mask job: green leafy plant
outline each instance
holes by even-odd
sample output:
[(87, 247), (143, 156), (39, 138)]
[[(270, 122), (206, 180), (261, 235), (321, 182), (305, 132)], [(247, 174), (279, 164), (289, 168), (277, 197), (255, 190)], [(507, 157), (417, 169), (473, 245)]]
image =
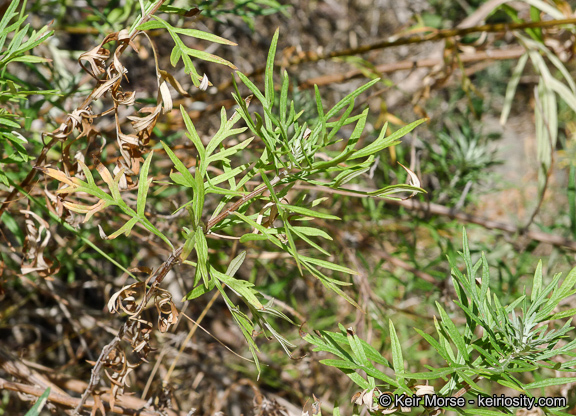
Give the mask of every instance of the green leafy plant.
[[(443, 301), (436, 302), (437, 318), (418, 313), (429, 306), (422, 301), (417, 313), (395, 303), (407, 293), (435, 300), (451, 292), (443, 290), (447, 271), (438, 252), (451, 253), (454, 227), (428, 215), (425, 219), (401, 216), (407, 209), (422, 209), (423, 204), (403, 201), (425, 191), (417, 175), (402, 165), (382, 181), (375, 171), (393, 172), (396, 155), (407, 154), (399, 140), (426, 120), (405, 124), (388, 111), (383, 100), (377, 123), (362, 106), (368, 93), (371, 106), (394, 82), (386, 80), (386, 90), (373, 91), (390, 67), (355, 56), (376, 48), (373, 44), (355, 50), (318, 53), (284, 50), (282, 68), (344, 55), (340, 62), (360, 64), (360, 70), (342, 74), (342, 80), (364, 77), (373, 79), (340, 99), (323, 92), (312, 82), (292, 83), (287, 71), (276, 73), (279, 30), (272, 35), (265, 66), (247, 75), (237, 71), (231, 84), (207, 90), (218, 75), (204, 73), (215, 62), (222, 71), (236, 68), (226, 51), (196, 50), (195, 41), (214, 43), (209, 48), (238, 45), (216, 34), (228, 15), (238, 16), (250, 25), (256, 17), (288, 8), (275, 1), (205, 2), (190, 10), (162, 0), (126, 1), (97, 6), (88, 1), (94, 15), (81, 14), (82, 33), (103, 35), (88, 51), (79, 55), (81, 85), (71, 86), (66, 96), (45, 111), (42, 139), (42, 149), (34, 154), (15, 130), (24, 115), (26, 131), (45, 100), (29, 112), (23, 100), (36, 91), (11, 68), (32, 67), (46, 61), (28, 54), (51, 34), (45, 28), (31, 33), (14, 1), (2, 17), (0, 43), (1, 96), (9, 105), (0, 116), (0, 138), (8, 155), (0, 161), (5, 184), (11, 187), (0, 206), (0, 232), (9, 244), (1, 246), (0, 278), (7, 269), (19, 276), (0, 281), (0, 298), (4, 297), (3, 283), (18, 306), (1, 310), (2, 335), (18, 309), (30, 299), (45, 307), (36, 291), (59, 307), (57, 341), (76, 367), (86, 372), (85, 356), (93, 369), (81, 399), (70, 396), (58, 404), (104, 414), (115, 410), (169, 412), (172, 389), (178, 382), (172, 373), (197, 328), (217, 338), (200, 324), (213, 306), (236, 323), (224, 345), (248, 345), (254, 364), (238, 372), (259, 374), (265, 387), (279, 389), (288, 377), (301, 378), (298, 348), (296, 320), (315, 329), (332, 328), (357, 313), (356, 322), (389, 334), (378, 348), (370, 331), (368, 343), (353, 328), (313, 332), (303, 337), (319, 351), (337, 356), (321, 362), (341, 370), (360, 390), (352, 402), (372, 413), (405, 411), (402, 406), (379, 406), (378, 399), (391, 395), (431, 395), (468, 400), (488, 397), (497, 384), (533, 398), (533, 390), (576, 382), (572, 377), (543, 379), (552, 371), (570, 371), (574, 365), (569, 319), (576, 311), (565, 306), (575, 292), (576, 268), (562, 282), (558, 274), (546, 285), (540, 262), (530, 292), (517, 294), (518, 287), (489, 272), (489, 260), (501, 256), (495, 250), (474, 263), (465, 234), (463, 254), (465, 272), (450, 255), (458, 317)], [(415, 171), (437, 174), (446, 193), (442, 198), (462, 206), (469, 191), (494, 163), (494, 153), (471, 123), (464, 121), (444, 130), (428, 125), (439, 146), (427, 145), (432, 160)], [(556, 95), (572, 107), (572, 84), (539, 27), (529, 27), (517, 36), (528, 48), (512, 78), (504, 104), (504, 120), (513, 108), (511, 99), (529, 57), (542, 78), (536, 97), (543, 110), (536, 120), (540, 135), (549, 139), (557, 134)], [(402, 62), (396, 67), (415, 71), (429, 65), (446, 67), (431, 73), (420, 99), (449, 83), (462, 49), (463, 62), (478, 62), (484, 51), (458, 41), (466, 29), (381, 42), (390, 46), (450, 37), (455, 42), (440, 61)], [(68, 310), (89, 314), (88, 306), (58, 293), (75, 288), (89, 293), (100, 326), (102, 303), (116, 318), (116, 332), (99, 337)], [(414, 355), (402, 342), (407, 332), (403, 313), (413, 314), (421, 347)], [(557, 7), (539, 0), (529, 0), (532, 20), (538, 24), (541, 10), (559, 19)], [(448, 401), (446, 408), (460, 413), (493, 416), (510, 410), (463, 409)], [(219, 21), (206, 31), (187, 27), (199, 13)], [(166, 68), (181, 66), (193, 83), (188, 92)], [(190, 321), (186, 339), (170, 338), (183, 317)], [(148, 69), (153, 78), (144, 97), (137, 79)], [(209, 99), (229, 88), (232, 98), (211, 106)], [(127, 404), (124, 389), (136, 392), (142, 386), (142, 399)], [(463, 74), (462, 88), (469, 99), (474, 91), (468, 74)], [(159, 368), (163, 372), (160, 392), (149, 393)], [(227, 398), (242, 383), (258, 390), (246, 377), (226, 390)], [(153, 366), (148, 364), (157, 343), (166, 341)], [(99, 389), (102, 372), (110, 379), (109, 393)], [(385, 119), (403, 127), (371, 129)], [(287, 393), (304, 400), (314, 387)], [(553, 64), (565, 81), (555, 81), (547, 65)], [(175, 92), (187, 98), (173, 113)], [(516, 9), (505, 9), (517, 24), (523, 24)], [(266, 402), (260, 401), (259, 414), (273, 414)], [(45, 86), (58, 81), (35, 71)], [(415, 368), (419, 357), (425, 357), (427, 371)], [(463, 94), (452, 98), (453, 108), (461, 108)], [(430, 212), (454, 213), (432, 203)], [(441, 27), (437, 19), (424, 18), (423, 24)], [(442, 409), (428, 406), (423, 411), (436, 416)], [(312, 414), (320, 414), (320, 400), (313, 401)], [(162, 358), (173, 359), (169, 370), (164, 372)], [(419, 324), (428, 318), (437, 334)], [(57, 0), (37, 7), (67, 6)], [(295, 305), (309, 307), (310, 316), (304, 316)], [(213, 108), (220, 110), (219, 122), (211, 120)], [(513, 258), (528, 264), (529, 252)], [(196, 322), (187, 316), (204, 307)], [(521, 275), (528, 266), (524, 265), (509, 276)], [(158, 42), (170, 42), (167, 55)], [(139, 378), (151, 370), (145, 387)], [(489, 23), (481, 32), (499, 31)], [(27, 327), (14, 333), (18, 343)], [(287, 354), (277, 358), (278, 343)], [(193, 350), (202, 357), (210, 348)], [(563, 409), (544, 409), (560, 416)], [(70, 112), (79, 95), (83, 102)], [(78, 30), (57, 24), (57, 30)], [(343, 197), (361, 197), (359, 204)], [(480, 223), (471, 214), (464, 220)], [(61, 62), (47, 72), (67, 66)], [(412, 34), (429, 30), (418, 26)], [(158, 17), (164, 12), (181, 16)], [(390, 320), (389, 309), (399, 313)], [(414, 145), (410, 155), (419, 158)], [(393, 164), (382, 151), (389, 150)]]
[[(253, 230), (240, 236), (240, 242), (264, 240), (289, 254), (295, 261), (301, 273), (308, 272), (320, 280), (323, 285), (357, 306), (356, 302), (339, 287), (350, 285), (326, 275), (320, 268), (347, 274), (356, 274), (353, 270), (330, 261), (300, 254), (295, 242), (300, 239), (326, 256), (331, 254), (314, 242), (313, 237), (329, 239), (329, 235), (309, 221), (315, 218), (330, 220), (339, 218), (321, 211), (316, 207), (320, 201), (313, 201), (309, 206), (292, 204), (285, 199), (288, 192), (297, 181), (339, 189), (346, 183), (369, 169), (374, 161), (374, 155), (388, 147), (399, 143), (398, 139), (425, 120), (416, 121), (385, 138), (386, 126), (375, 141), (361, 148), (355, 148), (367, 121), (368, 111), (363, 111), (360, 115), (351, 116), (355, 99), (378, 80), (372, 81), (345, 97), (328, 111), (324, 110), (318, 89), (316, 95), (318, 118), (315, 125), (308, 127), (287, 97), (288, 77), (284, 73), (278, 107), (275, 107), (275, 92), (273, 80), (273, 65), (278, 36), (276, 31), (268, 57), (264, 93), (242, 74), (237, 74), (263, 107), (264, 115), (250, 113), (248, 107), (249, 99), (243, 100), (237, 86), (235, 97), (239, 109), (228, 119), (222, 108), (220, 128), (208, 143), (204, 145), (186, 111), (180, 108), (188, 132), (187, 136), (195, 147), (198, 157), (193, 175), (166, 143), (162, 142), (163, 149), (172, 161), (177, 172), (170, 175), (174, 184), (191, 189), (193, 198), (176, 210), (188, 209), (191, 225), (182, 229), (184, 243), (173, 252), (176, 258), (195, 268), (194, 289), (186, 297), (189, 301), (217, 287), (249, 345), (258, 366), (257, 345), (252, 337), (257, 325), (229, 299), (224, 290), (225, 285), (242, 298), (263, 331), (269, 331), (285, 346), (291, 345), (274, 330), (264, 317), (266, 313), (288, 319), (284, 314), (262, 304), (252, 284), (232, 277), (246, 256), (242, 254), (230, 262), (226, 273), (219, 272), (208, 256), (207, 234), (225, 231), (242, 224)], [(174, 250), (173, 240), (161, 232), (145, 216), (146, 198), (151, 182), (148, 176), (152, 156), (148, 156), (140, 171), (136, 209), (129, 207), (123, 199), (118, 185), (125, 171), (120, 170), (114, 178), (102, 164), (98, 170), (110, 193), (100, 187), (85, 164), (79, 161), (85, 180), (67, 175), (63, 172), (50, 168), (43, 168), (45, 174), (60, 181), (64, 186), (57, 191), (61, 194), (85, 193), (99, 199), (96, 204), (89, 206), (67, 201), (62, 204), (69, 210), (85, 215), (85, 223), (97, 212), (109, 206), (117, 206), (131, 219), (106, 238), (113, 239), (122, 234), (129, 235), (135, 224), (140, 223)], [(245, 132), (247, 128), (262, 141), (264, 148), (259, 159), (232, 168), (231, 159), (252, 143), (253, 137), (225, 149), (224, 141)], [(393, 198), (393, 194), (421, 192), (415, 175), (410, 171), (414, 185), (391, 185), (372, 192), (354, 191), (360, 195)], [(352, 134), (337, 153), (330, 149), (342, 140), (335, 138), (341, 127), (355, 122)], [(209, 194), (223, 195), (221, 201), (206, 222), (204, 202)], [(245, 189), (246, 182), (260, 176), (262, 184), (251, 191)], [(209, 173), (209, 166), (220, 165), (225, 173), (213, 177)], [(258, 201), (265, 201), (264, 207), (251, 214), (248, 209)], [(233, 128), (242, 118), (248, 127)], [(140, 29), (160, 27), (153, 23), (141, 25)], [(188, 257), (195, 252), (197, 261), (189, 261)], [(282, 226), (272, 226), (276, 219), (281, 220)], [(307, 221), (304, 226), (294, 225), (296, 221)], [(267, 216), (269, 225), (265, 226), (261, 220)], [(239, 198), (230, 207), (225, 206), (235, 198)]]
[(440, 185), (434, 198), (436, 202), (459, 206), (464, 205), (464, 201), (468, 195), (471, 187), (481, 185), (490, 172), (490, 168), (499, 163), (496, 157), (496, 152), (486, 135), (474, 128), (473, 124), (465, 119), (461, 120), (455, 117), (457, 124), (453, 126), (447, 126), (441, 131), (436, 134), (437, 145), (424, 141), (429, 156), (425, 158), (431, 160), (421, 170), (436, 177)]
[[(466, 318), (465, 325), (457, 325), (441, 304), (437, 302), (438, 318), (433, 319), (437, 337), (415, 327), (415, 330), (448, 364), (444, 367), (424, 366), (430, 371), (413, 373), (408, 371), (410, 363), (406, 362), (393, 322), (389, 321), (389, 333), (392, 355), (391, 363), (367, 343), (358, 338), (352, 329), (341, 328), (341, 333), (322, 331), (319, 335), (309, 334), (304, 338), (315, 346), (315, 351), (329, 352), (339, 358), (322, 360), (324, 364), (341, 369), (363, 392), (353, 398), (357, 405), (366, 405), (370, 412), (382, 411), (377, 401), (380, 394), (419, 396), (432, 393), (443, 397), (466, 398), (490, 397), (491, 392), (479, 384), (479, 380), (485, 379), (520, 392), (530, 398), (534, 397), (531, 391), (576, 381), (575, 377), (539, 378), (539, 372), (549, 370), (568, 372), (573, 370), (574, 360), (554, 361), (554, 357), (573, 356), (576, 340), (569, 340), (570, 321), (560, 322), (576, 313), (576, 309), (558, 310), (558, 306), (575, 293), (576, 269), (572, 269), (560, 284), (561, 273), (556, 274), (548, 284), (544, 284), (541, 261), (537, 266), (530, 291), (504, 306), (497, 295), (490, 290), (490, 274), (485, 255), (473, 263), (466, 235), (464, 231), (462, 258), (465, 264), (465, 272), (461, 272), (455, 260), (450, 258), (453, 283), (457, 297), (454, 301)], [(460, 414), (474, 414), (487, 411), (480, 409), (464, 409), (453, 404), (445, 407)], [(567, 414), (560, 408), (543, 407), (545, 414)], [(489, 414), (512, 413), (511, 409), (494, 405), (500, 410)], [(533, 374), (537, 381), (529, 382), (523, 374)], [(386, 411), (408, 411), (392, 405)], [(415, 385), (419, 380), (427, 385)], [(426, 409), (434, 413), (439, 409)]]
[[(56, 90), (46, 90), (42, 91), (30, 89), (28, 84), (15, 75), (15, 71), (9, 71), (8, 65), (18, 63), (31, 65), (49, 61), (49, 59), (29, 54), (36, 47), (42, 43), (54, 33), (45, 26), (37, 31), (31, 30), (29, 24), (23, 25), (29, 16), (24, 14), (26, 2), (12, 1), (6, 10), (0, 21), (0, 103), (4, 104), (0, 111), (0, 183), (9, 186), (8, 169), (9, 164), (22, 164), (29, 161), (33, 156), (29, 155), (26, 147), (28, 140), (18, 131), (23, 127), (21, 123), (24, 118), (24, 103), (29, 96), (39, 94), (50, 95), (57, 94)], [(26, 126), (30, 124), (32, 120), (26, 120)]]

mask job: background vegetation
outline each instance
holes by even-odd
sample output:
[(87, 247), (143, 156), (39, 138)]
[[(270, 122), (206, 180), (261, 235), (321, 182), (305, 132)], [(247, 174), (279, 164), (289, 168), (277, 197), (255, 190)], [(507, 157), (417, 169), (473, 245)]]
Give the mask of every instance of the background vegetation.
[[(426, 383), (446, 395), (524, 394), (567, 397), (566, 409), (536, 409), (533, 413), (576, 414), (573, 329), (576, 237), (576, 87), (574, 79), (574, 4), (563, 1), (290, 1), (207, 1), (193, 6), (185, 2), (87, 1), (3, 2), (0, 8), (0, 273), (0, 414), (71, 414), (85, 403), (84, 414), (180, 414), (281, 415), (382, 412), (373, 403), (381, 392), (421, 392)], [(520, 414), (526, 410), (495, 408), (491, 412)], [(29, 409), (48, 387), (47, 401)], [(476, 408), (451, 410), (481, 415)]]

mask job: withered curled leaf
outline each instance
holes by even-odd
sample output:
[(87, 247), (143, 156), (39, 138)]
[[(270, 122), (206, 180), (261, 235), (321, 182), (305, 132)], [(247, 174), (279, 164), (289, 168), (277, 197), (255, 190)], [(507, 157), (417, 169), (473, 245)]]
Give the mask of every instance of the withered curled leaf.
[(107, 305), (110, 313), (118, 313), (122, 311), (132, 316), (138, 313), (140, 304), (144, 295), (145, 287), (144, 282), (137, 282), (130, 285), (125, 286), (121, 289), (113, 294), (110, 298)]
[(160, 332), (164, 333), (169, 329), (171, 325), (177, 323), (179, 314), (177, 309), (172, 300), (172, 295), (167, 291), (156, 287), (154, 302), (158, 312), (158, 325)]
[[(408, 173), (409, 177), (409, 185), (420, 188), (419, 187), (421, 186), (421, 182), (415, 173), (411, 170), (403, 165), (399, 162), (397, 163)], [(414, 191), (411, 195), (403, 199), (409, 199), (413, 197), (419, 193)]]
[[(26, 210), (19, 211), (27, 216), (26, 221), (26, 237), (23, 249), (25, 255), (21, 265), (21, 270), (22, 274), (28, 274), (34, 272), (39, 272), (41, 276), (45, 277), (51, 275), (58, 270), (53, 270), (54, 262), (44, 257), (44, 252), (51, 238), (51, 234), (48, 222), (34, 212)], [(39, 225), (39, 227), (36, 226), (36, 221)], [(44, 233), (44, 238), (41, 237)]]

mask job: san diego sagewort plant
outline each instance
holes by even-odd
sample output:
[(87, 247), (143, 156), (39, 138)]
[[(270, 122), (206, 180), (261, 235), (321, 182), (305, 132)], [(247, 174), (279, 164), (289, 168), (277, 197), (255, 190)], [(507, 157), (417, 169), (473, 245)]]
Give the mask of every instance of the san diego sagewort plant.
[[(146, 359), (151, 350), (150, 337), (155, 325), (142, 317), (143, 310), (151, 300), (158, 310), (158, 329), (163, 332), (176, 323), (179, 315), (170, 293), (161, 287), (164, 277), (175, 266), (181, 264), (195, 267), (194, 288), (185, 298), (192, 300), (217, 288), (242, 332), (259, 371), (258, 349), (252, 335), (257, 327), (275, 337), (287, 351), (292, 345), (267, 322), (266, 316), (271, 315), (291, 321), (283, 313), (262, 302), (252, 283), (233, 277), (246, 257), (246, 251), (232, 259), (226, 271), (222, 272), (209, 260), (207, 234), (241, 226), (250, 230), (237, 238), (242, 242), (263, 240), (292, 256), (301, 273), (309, 273), (319, 279), (323, 285), (357, 306), (354, 300), (340, 288), (351, 283), (329, 277), (321, 269), (354, 275), (353, 270), (330, 261), (301, 254), (296, 250), (296, 240), (302, 240), (326, 256), (331, 255), (313, 241), (314, 237), (330, 239), (329, 235), (314, 225), (312, 219), (338, 220), (336, 216), (319, 211), (319, 200), (306, 204), (291, 205), (286, 193), (299, 181), (337, 189), (370, 169), (378, 152), (399, 143), (400, 138), (425, 120), (416, 121), (386, 137), (387, 125), (372, 143), (356, 148), (367, 121), (368, 111), (352, 116), (356, 98), (379, 80), (373, 80), (345, 97), (329, 110), (324, 110), (318, 88), (315, 89), (318, 117), (314, 125), (308, 125), (288, 98), (289, 82), (287, 72), (283, 73), (278, 95), (273, 81), (274, 59), (279, 35), (276, 31), (268, 56), (263, 92), (241, 73), (236, 74), (253, 95), (244, 99), (234, 82), (237, 109), (229, 118), (222, 108), (220, 129), (205, 145), (185, 109), (180, 109), (190, 139), (198, 154), (196, 165), (186, 167), (167, 143), (160, 143), (177, 170), (169, 175), (173, 186), (189, 188), (193, 197), (176, 211), (188, 210), (191, 226), (182, 228), (182, 236), (165, 234), (147, 216), (146, 201), (153, 179), (149, 176), (153, 153), (148, 151), (152, 131), (161, 114), (173, 110), (168, 85), (182, 92), (180, 84), (159, 66), (156, 49), (146, 30), (167, 29), (175, 43), (170, 59), (173, 66), (182, 60), (195, 85), (205, 89), (209, 83), (208, 78), (197, 73), (191, 58), (232, 66), (227, 60), (186, 47), (179, 36), (189, 36), (229, 45), (233, 43), (219, 37), (196, 30), (176, 28), (154, 14), (163, 1), (148, 4), (134, 27), (109, 35), (95, 48), (80, 57), (81, 66), (96, 80), (97, 85), (82, 105), (55, 131), (46, 135), (52, 139), (47, 146), (81, 139), (96, 140), (94, 121), (99, 116), (114, 114), (119, 157), (112, 171), (101, 162), (99, 153), (63, 157), (63, 170), (37, 164), (37, 168), (60, 183), (53, 200), (58, 214), (62, 218), (73, 213), (85, 215), (83, 222), (88, 222), (96, 213), (116, 207), (130, 219), (120, 228), (111, 232), (100, 227), (100, 236), (106, 240), (129, 235), (135, 225), (139, 224), (162, 241), (173, 253), (144, 280), (126, 286), (111, 297), (108, 305), (110, 312), (125, 312), (129, 317), (114, 339), (104, 348), (94, 365), (91, 381), (75, 411), (80, 412), (98, 382), (103, 367), (112, 383), (110, 406), (123, 390), (129, 373)], [(127, 47), (137, 48), (133, 42), (136, 36), (146, 36), (154, 53), (158, 88), (157, 105), (137, 110), (143, 115), (130, 117), (135, 134), (126, 134), (121, 129), (119, 112), (121, 107), (135, 105), (135, 91), (125, 91), (121, 85), (122, 79), (128, 77), (128, 71), (120, 59)], [(407, 169), (411, 185), (391, 185), (370, 193), (357, 192), (366, 196), (394, 197), (397, 193), (413, 195), (421, 191), (417, 176)], [(236, 166), (233, 159), (254, 140), (264, 145), (258, 159)], [(108, 96), (112, 98), (112, 107), (100, 114), (92, 114), (91, 102)], [(216, 208), (209, 214), (204, 198), (211, 193), (222, 197)], [(242, 298), (250, 314), (243, 312), (228, 296), (226, 288)], [(225, 146), (226, 140), (248, 131), (254, 136), (229, 147)], [(354, 130), (343, 146), (338, 135), (342, 127), (354, 123)], [(127, 340), (139, 362), (131, 363), (122, 345)], [(250, 100), (259, 100), (263, 114), (249, 112)], [(137, 189), (135, 206), (128, 202), (126, 194)], [(262, 184), (251, 190), (247, 189), (247, 182), (259, 178)], [(71, 195), (94, 202), (91, 206), (69, 199)], [(102, 180), (97, 180), (87, 162), (89, 157)], [(225, 173), (212, 176), (209, 168), (215, 165)], [(258, 200), (265, 204), (254, 213), (251, 209)], [(116, 45), (113, 52), (104, 48), (105, 44)], [(341, 150), (334, 155), (332, 148), (337, 143)], [(235, 127), (241, 119), (247, 127)]]

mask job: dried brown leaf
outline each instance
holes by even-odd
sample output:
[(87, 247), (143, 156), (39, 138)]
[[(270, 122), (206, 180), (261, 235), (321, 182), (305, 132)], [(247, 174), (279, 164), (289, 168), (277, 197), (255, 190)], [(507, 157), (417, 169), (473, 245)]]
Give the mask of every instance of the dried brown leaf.
[[(54, 262), (44, 257), (44, 252), (51, 238), (51, 234), (48, 222), (34, 212), (26, 210), (19, 211), (27, 216), (25, 221), (26, 227), (26, 236), (23, 249), (24, 257), (21, 266), (21, 270), (22, 274), (28, 274), (34, 272), (39, 272), (44, 277), (48, 276), (56, 272), (53, 268)], [(35, 226), (37, 221), (39, 227)], [(41, 237), (44, 233), (44, 238)]]
[[(419, 187), (421, 186), (421, 182), (415, 173), (411, 170), (403, 165), (399, 162), (398, 163), (408, 174), (410, 179), (409, 181), (409, 185), (420, 188)], [(408, 199), (413, 197), (419, 193), (414, 191), (411, 195), (403, 199)]]
[(130, 285), (125, 286), (121, 289), (113, 294), (110, 298), (107, 305), (110, 313), (118, 313), (122, 311), (133, 317), (139, 310), (140, 303), (142, 301), (145, 290), (145, 284), (142, 282), (137, 282)]
[[(102, 43), (95, 47), (91, 50), (80, 55), (79, 59), (79, 63), (86, 72), (96, 79), (98, 79), (98, 75), (105, 73), (105, 63), (110, 55), (110, 51), (103, 48)], [(82, 60), (86, 60), (89, 63), (91, 70), (87, 69), (82, 63)]]
[(173, 75), (172, 75), (166, 71), (159, 69), (158, 72), (161, 77), (162, 80), (164, 80), (168, 81), (177, 92), (183, 96), (187, 97), (190, 96), (187, 91), (185, 91), (181, 85), (176, 79)]

